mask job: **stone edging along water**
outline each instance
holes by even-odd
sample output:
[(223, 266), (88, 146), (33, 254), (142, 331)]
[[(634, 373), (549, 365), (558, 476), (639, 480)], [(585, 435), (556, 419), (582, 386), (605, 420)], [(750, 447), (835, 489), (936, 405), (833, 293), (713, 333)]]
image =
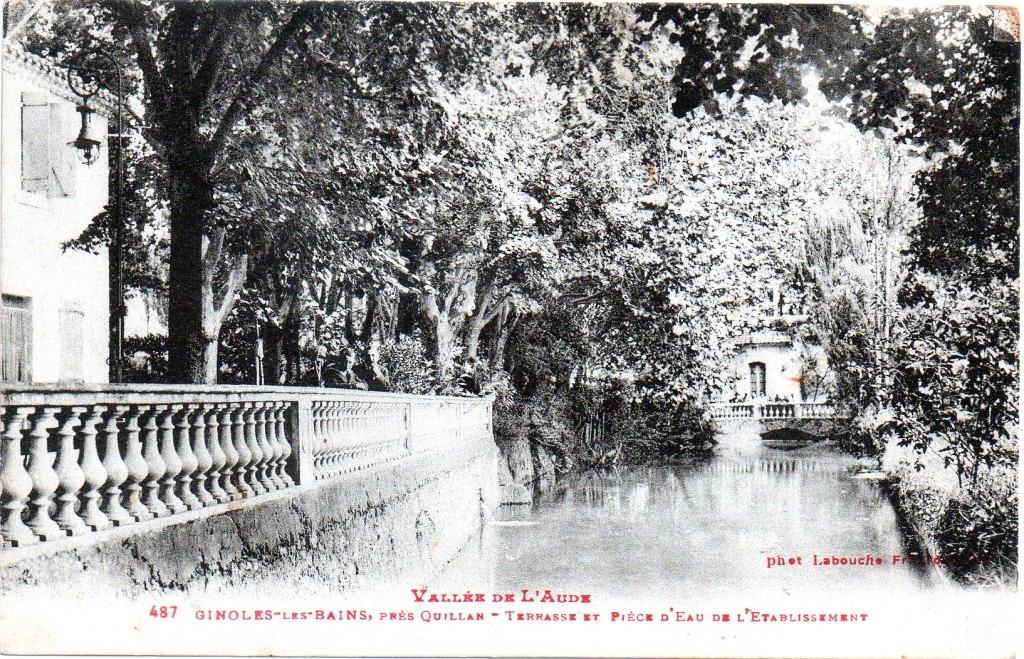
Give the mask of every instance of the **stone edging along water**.
[(444, 566), (481, 527), (487, 514), (498, 506), (497, 451), (492, 442), (473, 442), (414, 454), (386, 464), (247, 500), (244, 504), (210, 508), (185, 515), (90, 534), (65, 543), (33, 545), (0, 553), (0, 590), (8, 599), (41, 588), (86, 597), (109, 591), (137, 597), (156, 590), (231, 592), (233, 587), (301, 581), (324, 584), (339, 592), (384, 580), (409, 579), (418, 583)]

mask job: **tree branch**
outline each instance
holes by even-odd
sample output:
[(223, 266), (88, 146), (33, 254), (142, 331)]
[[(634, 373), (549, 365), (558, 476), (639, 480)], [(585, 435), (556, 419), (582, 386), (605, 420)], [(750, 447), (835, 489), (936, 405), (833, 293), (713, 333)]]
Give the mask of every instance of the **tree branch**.
[(568, 299), (575, 304), (583, 304), (601, 299), (608, 295), (608, 291), (604, 290), (601, 290), (590, 294), (582, 295), (567, 294), (564, 297)]
[(224, 320), (230, 312), (236, 300), (235, 294), (244, 282), (247, 275), (248, 265), (248, 254), (243, 254), (230, 270), (228, 278), (221, 290), (221, 301), (214, 320), (214, 326), (219, 330)]
[(112, 11), (120, 17), (128, 31), (143, 75), (143, 79), (155, 114), (159, 115), (165, 112), (169, 104), (170, 92), (166, 79), (160, 72), (154, 55), (150, 36), (147, 32), (144, 10), (142, 6), (131, 0), (112, 0), (108, 3)]
[(266, 79), (272, 67), (278, 60), (289, 44), (292, 38), (304, 25), (311, 15), (315, 4), (310, 1), (300, 5), (292, 14), (290, 18), (247, 79), (242, 81), (209, 142), (207, 149), (207, 159), (212, 163), (216, 154), (223, 146), (229, 133), (248, 108), (254, 89)]
[(423, 291), (420, 295), (422, 308), (428, 319), (435, 323), (439, 321), (440, 317), (440, 311), (437, 302), (436, 294), (429, 291)]
[(478, 317), (483, 317), (491, 307), (493, 300), (495, 281), (493, 277), (489, 277), (486, 282), (482, 296), (477, 306), (476, 312)]
[(213, 229), (212, 234), (203, 252), (202, 259), (202, 267), (204, 280), (211, 281), (216, 270), (216, 267), (220, 260), (226, 233), (226, 228), (219, 226)]
[(484, 327), (494, 320), (498, 315), (506, 312), (506, 307), (510, 305), (511, 299), (512, 298), (506, 297), (500, 301), (487, 313), (483, 316), (482, 323)]
[(228, 51), (227, 44), (234, 32), (235, 23), (227, 19), (227, 13), (230, 7), (229, 3), (216, 5), (217, 16), (214, 36), (202, 64), (193, 78), (191, 104), (194, 111), (199, 114), (208, 101), (210, 93), (221, 72), (223, 63)]
[(451, 311), (455, 301), (460, 293), (464, 278), (467, 271), (465, 268), (458, 268), (455, 273), (454, 281), (444, 299), (443, 309), (446, 316), (450, 316)]

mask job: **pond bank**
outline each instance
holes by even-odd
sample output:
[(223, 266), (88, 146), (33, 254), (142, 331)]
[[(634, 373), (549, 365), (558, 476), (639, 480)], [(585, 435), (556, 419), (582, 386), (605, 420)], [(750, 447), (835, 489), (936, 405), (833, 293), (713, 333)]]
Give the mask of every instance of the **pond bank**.
[[(929, 453), (919, 458), (909, 448), (898, 446), (892, 441), (881, 457), (881, 467), (892, 482), (893, 500), (900, 514), (919, 537), (922, 548), (936, 562), (944, 576), (959, 583), (976, 586), (1016, 587), (1018, 570), (1016, 559), (1017, 507), (1016, 477), (1007, 473), (985, 470), (973, 486), (960, 481), (953, 470), (945, 466), (937, 453)], [(923, 470), (913, 467), (918, 459), (924, 466)]]

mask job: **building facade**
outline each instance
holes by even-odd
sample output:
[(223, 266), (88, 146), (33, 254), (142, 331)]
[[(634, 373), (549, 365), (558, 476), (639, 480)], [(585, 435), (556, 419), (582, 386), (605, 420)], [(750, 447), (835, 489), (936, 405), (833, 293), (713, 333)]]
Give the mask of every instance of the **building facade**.
[[(3, 51), (0, 157), (2, 161), (2, 206), (0, 210), (0, 288), (3, 302), (0, 329), (0, 375), (4, 382), (106, 382), (108, 378), (108, 262), (106, 250), (96, 253), (64, 248), (67, 241), (78, 238), (94, 216), (103, 210), (108, 198), (107, 144), (103, 142), (98, 160), (87, 165), (73, 144), (80, 128), (79, 99), (71, 92), (62, 73), (44, 59), (9, 47)], [(107, 113), (102, 110), (92, 117), (100, 134), (106, 135)]]
[(827, 400), (830, 386), (828, 361), (822, 346), (795, 338), (801, 334), (796, 329), (810, 320), (809, 316), (798, 312), (785, 303), (779, 284), (773, 284), (768, 309), (760, 328), (730, 343), (731, 357), (725, 366), (724, 385), (721, 402), (821, 402)]
[(744, 337), (734, 343), (734, 356), (729, 367), (731, 390), (726, 393), (726, 402), (775, 401), (804, 402), (804, 389), (801, 385), (807, 374), (804, 348), (784, 332), (773, 330), (761, 330)]

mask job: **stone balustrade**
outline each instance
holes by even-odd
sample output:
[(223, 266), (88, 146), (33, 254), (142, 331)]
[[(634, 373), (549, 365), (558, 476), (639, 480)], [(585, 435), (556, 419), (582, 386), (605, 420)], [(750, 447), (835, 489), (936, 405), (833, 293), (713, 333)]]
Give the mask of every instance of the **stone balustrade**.
[(754, 405), (748, 404), (714, 404), (712, 407), (712, 416), (715, 418), (754, 418), (755, 414)]
[(841, 416), (833, 404), (826, 402), (805, 402), (797, 404), (797, 416), (800, 418), (812, 419), (816, 418), (823, 419), (834, 419)]
[(757, 403), (748, 402), (744, 403), (712, 403), (711, 408), (712, 417), (716, 419), (784, 419), (788, 418), (809, 419), (836, 419), (841, 417), (835, 406), (828, 402), (769, 402)]
[(464, 441), (479, 441), (491, 436), (490, 399), (438, 397), (290, 387), (113, 385), (96, 386), (30, 385), (0, 388), (0, 537), (7, 548), (83, 534), (256, 497), (377, 465), (420, 451), (440, 448)]
[(758, 406), (758, 414), (759, 418), (765, 418), (769, 419), (780, 418), (796, 418), (796, 408), (794, 404), (790, 403), (765, 403)]

